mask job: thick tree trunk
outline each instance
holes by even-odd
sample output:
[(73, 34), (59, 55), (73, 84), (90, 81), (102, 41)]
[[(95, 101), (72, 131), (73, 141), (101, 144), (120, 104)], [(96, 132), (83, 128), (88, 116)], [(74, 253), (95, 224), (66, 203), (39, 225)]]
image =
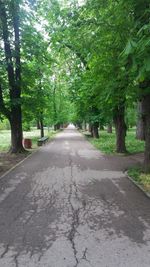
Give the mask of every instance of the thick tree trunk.
[(144, 96), (142, 100), (142, 106), (144, 122), (145, 138), (145, 145), (144, 162), (144, 170), (147, 174), (148, 173), (150, 172), (150, 94), (149, 94), (145, 96)]
[(137, 123), (136, 134), (136, 138), (139, 140), (145, 140), (144, 125), (144, 121), (142, 113), (143, 113), (142, 110), (142, 102), (140, 102), (142, 101), (138, 102), (138, 118)]
[(99, 138), (99, 134), (98, 130), (99, 126), (99, 123), (95, 122), (97, 123), (93, 123), (92, 127), (92, 131), (93, 135), (92, 134), (93, 138), (97, 138), (98, 139)]
[(107, 133), (112, 133), (112, 124), (108, 124), (107, 129)]
[(10, 153), (21, 153), (25, 151), (22, 144), (23, 136), (22, 132), (21, 113), (21, 107), (19, 106), (16, 107), (15, 106), (12, 112), (10, 121), (11, 131), (11, 142)]
[[(22, 123), (21, 102), (21, 72), (20, 51), (20, 47), (19, 24), (19, 1), (11, 1), (11, 10), (12, 14), (11, 14), (13, 30), (14, 38), (14, 45), (15, 51), (12, 51), (10, 39), (10, 36), (13, 36), (10, 32), (9, 26), (10, 22), (6, 8), (5, 1), (0, 1), (0, 16), (3, 36), (5, 56), (6, 62), (6, 67), (8, 78), (10, 103), (9, 101), (10, 111), (10, 115), (6, 114), (10, 122), (11, 128), (11, 147), (10, 151), (13, 153), (23, 152), (24, 150), (22, 143), (22, 139), (23, 135), (22, 130)], [(2, 95), (0, 92), (0, 100), (4, 107), (4, 100)], [(4, 109), (5, 114), (6, 113), (7, 109)]]
[(125, 153), (127, 152), (126, 147), (125, 141), (126, 133), (127, 128), (126, 125), (124, 117), (125, 109), (124, 104), (121, 104), (123, 105), (117, 107), (114, 111), (114, 121), (116, 133), (116, 152), (119, 153)]

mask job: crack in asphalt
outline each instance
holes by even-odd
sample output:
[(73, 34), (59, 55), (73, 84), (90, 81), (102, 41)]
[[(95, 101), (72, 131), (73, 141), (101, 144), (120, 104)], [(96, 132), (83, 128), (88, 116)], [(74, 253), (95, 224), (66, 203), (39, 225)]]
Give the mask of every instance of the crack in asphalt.
[(84, 248), (86, 249), (83, 251), (82, 259), (81, 257), (80, 261), (83, 260), (84, 260), (89, 263), (91, 267), (95, 267), (91, 264), (90, 260), (87, 259), (87, 256), (88, 248)]
[(71, 199), (74, 193), (75, 200), (76, 198), (78, 202), (79, 201), (81, 200), (78, 195), (78, 189), (77, 185), (75, 181), (73, 181), (73, 170), (72, 161), (70, 158), (69, 163), (69, 164), (71, 171), (71, 180), (70, 189), (68, 197), (68, 202), (70, 205), (72, 213), (72, 219), (71, 228), (69, 233), (68, 238), (71, 243), (75, 260), (76, 263), (75, 263), (74, 267), (77, 267), (81, 260), (85, 260), (86, 261), (92, 266), (90, 262), (87, 258), (87, 251), (88, 249), (86, 247), (81, 258), (79, 259), (77, 256), (78, 251), (77, 250), (75, 242), (75, 237), (76, 233), (78, 233), (77, 229), (80, 224), (79, 216), (81, 211), (83, 211), (83, 213), (86, 209), (86, 202), (84, 198), (82, 201), (82, 207), (75, 208), (73, 204), (72, 203)]
[(0, 256), (1, 259), (8, 253), (9, 249), (9, 244), (7, 244), (5, 250), (4, 251)]
[(70, 187), (70, 191), (68, 199), (68, 201), (71, 207), (72, 213), (72, 220), (71, 227), (68, 237), (69, 241), (70, 240), (72, 247), (76, 263), (77, 264), (73, 267), (77, 267), (77, 266), (79, 262), (78, 258), (77, 257), (77, 250), (75, 244), (75, 240), (74, 242), (75, 235), (77, 231), (77, 227), (79, 226), (79, 214), (80, 210), (79, 207), (76, 211), (76, 208), (75, 210), (71, 202), (72, 189), (73, 185), (71, 183)]
[[(76, 182), (73, 179), (73, 168), (72, 161), (73, 160), (69, 159), (69, 164), (71, 172), (71, 177), (70, 189), (68, 197), (68, 202), (71, 208), (72, 214), (72, 220), (71, 227), (70, 231), (68, 235), (68, 238), (71, 244), (74, 256), (75, 262), (76, 262), (74, 266), (75, 267), (77, 267), (80, 263), (83, 260), (89, 263), (90, 266), (93, 267), (93, 266), (90, 261), (89, 259), (88, 261), (87, 254), (88, 248), (85, 248), (83, 252), (83, 254), (80, 259), (77, 256), (78, 251), (76, 247), (75, 240), (74, 241), (77, 232), (78, 233), (77, 227), (78, 228), (80, 224), (80, 220), (79, 218), (80, 212), (81, 212), (85, 213), (87, 204), (85, 199), (83, 199), (79, 198), (78, 189)], [(81, 200), (82, 207), (75, 208), (71, 200), (72, 198), (73, 196), (79, 203)]]
[(18, 258), (20, 254), (19, 252), (15, 255), (14, 256), (14, 260), (16, 267), (19, 267), (18, 260)]
[(82, 258), (83, 259), (87, 261), (87, 253), (88, 249), (86, 247), (85, 250), (84, 249)]
[[(72, 219), (71, 228), (69, 233), (68, 238), (71, 243), (76, 264), (75, 263), (74, 267), (77, 267), (79, 263), (79, 261), (77, 255), (77, 251), (74, 239), (77, 231), (77, 229), (79, 225), (79, 216), (80, 208), (76, 209), (74, 207), (71, 201), (71, 198), (73, 193), (73, 189), (75, 186), (73, 182), (73, 175), (72, 164), (72, 160), (70, 159), (69, 163), (71, 170), (71, 179), (70, 190), (68, 198), (68, 201), (70, 205), (72, 213)], [(75, 196), (77, 196), (77, 192), (76, 191)]]

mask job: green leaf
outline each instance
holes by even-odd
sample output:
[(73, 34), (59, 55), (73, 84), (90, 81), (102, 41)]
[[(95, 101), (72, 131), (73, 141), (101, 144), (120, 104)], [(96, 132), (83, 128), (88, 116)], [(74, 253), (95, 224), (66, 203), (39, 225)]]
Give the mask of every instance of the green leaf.
[(150, 58), (146, 58), (145, 60), (144, 58), (144, 66), (146, 71), (149, 72), (150, 70)]

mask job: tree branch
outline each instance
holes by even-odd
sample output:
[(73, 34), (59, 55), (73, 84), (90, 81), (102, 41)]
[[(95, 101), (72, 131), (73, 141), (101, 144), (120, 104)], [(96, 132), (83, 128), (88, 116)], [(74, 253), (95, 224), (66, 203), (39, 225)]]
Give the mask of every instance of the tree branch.
[(63, 43), (63, 46), (68, 48), (76, 54), (76, 55), (81, 61), (86, 69), (87, 70), (89, 70), (88, 63), (83, 55), (75, 48), (70, 44), (64, 43), (63, 41), (62, 45)]

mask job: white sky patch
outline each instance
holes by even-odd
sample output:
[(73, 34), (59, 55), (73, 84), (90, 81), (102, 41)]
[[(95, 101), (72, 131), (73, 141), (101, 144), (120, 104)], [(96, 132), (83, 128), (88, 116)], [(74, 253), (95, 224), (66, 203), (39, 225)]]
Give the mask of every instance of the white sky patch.
[(49, 36), (47, 32), (45, 30), (45, 26), (48, 26), (48, 22), (45, 20), (41, 19), (40, 21), (35, 23), (34, 25), (38, 32), (39, 31), (43, 36), (43, 37), (46, 41), (49, 40)]
[(80, 6), (84, 5), (86, 2), (86, 0), (59, 0), (59, 3), (63, 6), (71, 6), (71, 4), (78, 4)]

